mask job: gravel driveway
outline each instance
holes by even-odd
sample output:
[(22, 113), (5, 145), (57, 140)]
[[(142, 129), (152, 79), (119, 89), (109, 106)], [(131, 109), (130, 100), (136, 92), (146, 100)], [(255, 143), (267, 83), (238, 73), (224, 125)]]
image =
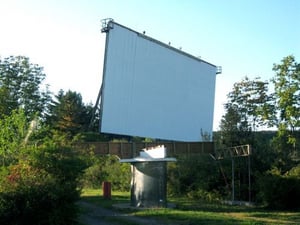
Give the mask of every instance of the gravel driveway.
[[(151, 218), (143, 218), (130, 215), (117, 212), (117, 211), (106, 209), (97, 205), (82, 200), (78, 203), (83, 210), (82, 214), (80, 216), (80, 222), (84, 225), (124, 225), (121, 221), (122, 220), (130, 222), (132, 225), (136, 224), (137, 225), (165, 225), (158, 221)], [(120, 222), (114, 221), (109, 221), (115, 219), (120, 219)]]

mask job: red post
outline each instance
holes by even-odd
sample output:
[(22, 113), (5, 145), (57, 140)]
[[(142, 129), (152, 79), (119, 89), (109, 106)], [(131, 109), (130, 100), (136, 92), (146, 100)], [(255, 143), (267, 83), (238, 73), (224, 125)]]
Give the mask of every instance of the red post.
[(111, 199), (111, 183), (106, 181), (104, 181), (102, 185), (103, 191), (103, 197), (106, 199)]

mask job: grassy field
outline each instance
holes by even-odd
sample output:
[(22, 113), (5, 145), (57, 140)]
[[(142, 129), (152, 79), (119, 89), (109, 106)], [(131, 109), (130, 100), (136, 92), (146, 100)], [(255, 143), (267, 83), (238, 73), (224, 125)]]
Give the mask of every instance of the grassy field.
[[(292, 211), (272, 211), (256, 207), (232, 206), (227, 205), (202, 203), (184, 198), (169, 198), (169, 202), (176, 204), (176, 208), (172, 209), (158, 209), (136, 210), (126, 210), (126, 212), (139, 217), (150, 217), (155, 218), (163, 224), (182, 225), (211, 225), (215, 224), (222, 225), (276, 225), (281, 224), (285, 225), (300, 224), (300, 212)], [(111, 208), (113, 204), (120, 203), (129, 203), (129, 193), (113, 192), (111, 200), (106, 200), (102, 198), (102, 190), (87, 189), (82, 192), (82, 199), (91, 203), (107, 208)]]

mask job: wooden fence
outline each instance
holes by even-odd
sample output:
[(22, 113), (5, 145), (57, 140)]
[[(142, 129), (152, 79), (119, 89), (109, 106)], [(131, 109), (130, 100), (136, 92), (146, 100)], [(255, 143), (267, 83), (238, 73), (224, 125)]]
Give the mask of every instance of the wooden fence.
[(87, 149), (94, 150), (95, 154), (104, 155), (110, 154), (111, 155), (117, 155), (120, 159), (131, 158), (137, 156), (142, 149), (150, 147), (154, 147), (160, 145), (164, 145), (167, 150), (167, 157), (171, 157), (186, 156), (197, 154), (205, 154), (214, 153), (214, 142), (153, 142), (149, 143), (143, 142), (136, 142), (138, 143), (132, 142), (86, 142), (84, 143), (77, 143), (76, 146), (82, 149)]

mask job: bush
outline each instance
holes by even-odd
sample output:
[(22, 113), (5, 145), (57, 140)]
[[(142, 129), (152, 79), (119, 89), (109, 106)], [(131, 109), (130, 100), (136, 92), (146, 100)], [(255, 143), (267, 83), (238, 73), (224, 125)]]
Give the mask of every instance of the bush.
[(178, 161), (175, 163), (168, 163), (168, 194), (173, 195), (185, 195), (190, 192), (194, 192), (195, 193), (199, 190), (203, 190), (207, 192), (218, 191), (220, 180), (223, 181), (219, 176), (218, 168), (216, 164), (210, 156), (204, 155), (189, 155), (191, 156), (178, 158)]
[[(67, 195), (61, 190), (61, 186), (57, 184), (57, 180), (52, 175), (41, 169), (37, 169), (25, 164), (18, 164), (10, 168), (10, 172), (5, 181), (1, 186), (0, 201), (0, 224), (61, 224), (63, 218), (66, 223), (70, 222), (70, 218), (68, 219), (62, 215), (62, 212), (66, 212), (66, 208), (64, 202)], [(66, 215), (68, 215), (67, 211)]]
[(274, 172), (268, 172), (265, 176), (261, 177), (259, 181), (260, 187), (260, 195), (261, 199), (269, 208), (276, 209), (295, 209), (300, 208), (300, 180), (299, 176), (294, 176), (294, 173), (289, 174), (281, 175), (273, 171)]
[(85, 172), (82, 178), (82, 185), (86, 188), (100, 188), (102, 182), (107, 180), (108, 174), (105, 174), (107, 173), (103, 171), (103, 165), (95, 163), (85, 170)]
[(113, 190), (124, 191), (129, 191), (131, 174), (130, 171), (130, 165), (126, 163), (120, 163), (118, 158), (115, 156), (106, 155), (108, 156), (96, 156), (93, 163), (90, 167), (86, 169), (84, 174), (82, 177), (82, 183), (84, 187), (91, 188), (97, 188), (101, 187), (103, 181), (107, 181), (111, 182)]
[(18, 164), (10, 166), (7, 172), (3, 172), (0, 181), (0, 225), (20, 225), (24, 224), (51, 225), (75, 224), (77, 217), (77, 207), (75, 204), (80, 195), (80, 191), (77, 187), (77, 181), (80, 174), (84, 167), (84, 162), (77, 157), (75, 152), (67, 148), (54, 148), (46, 147), (30, 153), (30, 157), (24, 157)]
[(194, 190), (187, 193), (187, 195), (189, 198), (196, 199), (199, 201), (214, 203), (218, 203), (221, 202), (222, 198), (220, 194), (215, 191), (208, 191), (201, 189), (197, 189), (199, 190)]

